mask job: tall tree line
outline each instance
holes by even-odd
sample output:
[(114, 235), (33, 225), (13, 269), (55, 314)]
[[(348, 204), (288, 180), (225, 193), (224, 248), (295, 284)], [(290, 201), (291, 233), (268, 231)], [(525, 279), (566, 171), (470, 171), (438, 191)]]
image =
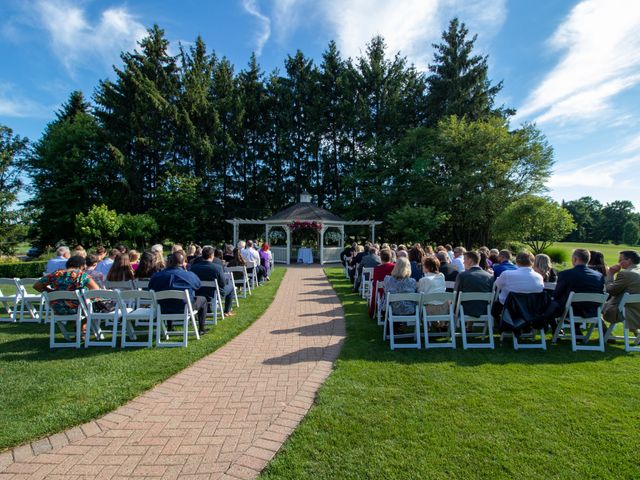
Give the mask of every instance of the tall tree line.
[[(158, 238), (179, 241), (218, 241), (231, 237), (226, 217), (262, 218), (295, 202), (303, 189), (314, 195), (319, 205), (349, 219), (374, 218), (387, 221), (378, 232), (383, 239), (398, 239), (411, 230), (414, 241), (437, 240), (471, 245), (490, 241), (492, 222), (506, 204), (522, 196), (541, 192), (553, 161), (553, 152), (541, 133), (532, 126), (511, 130), (508, 120), (513, 111), (494, 102), (503, 85), (490, 83), (486, 57), (474, 54), (474, 41), (465, 26), (454, 18), (436, 48), (429, 73), (421, 73), (400, 54), (390, 55), (382, 37), (374, 37), (358, 59), (344, 59), (333, 41), (329, 43), (318, 65), (299, 50), (285, 59), (283, 71), (263, 72), (254, 55), (240, 71), (226, 58), (208, 50), (202, 38), (173, 58), (162, 28), (153, 26), (134, 52), (123, 53), (114, 79), (99, 82), (90, 106), (79, 92), (74, 92), (36, 145), (28, 165), (33, 179), (32, 206), (40, 215), (38, 236), (43, 244), (76, 238), (73, 221), (77, 212), (85, 213), (95, 204), (104, 203), (121, 213), (151, 213), (160, 227)], [(412, 224), (411, 211), (417, 211), (424, 228)]]

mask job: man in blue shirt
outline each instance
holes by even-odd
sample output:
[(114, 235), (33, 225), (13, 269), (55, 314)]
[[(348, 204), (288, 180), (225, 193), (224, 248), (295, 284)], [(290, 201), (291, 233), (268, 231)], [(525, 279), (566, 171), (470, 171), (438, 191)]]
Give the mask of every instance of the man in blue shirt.
[(57, 248), (56, 253), (57, 257), (49, 260), (46, 265), (45, 274), (50, 274), (55, 272), (60, 269), (65, 269), (67, 261), (70, 257), (70, 249), (66, 246), (61, 246)]
[[(207, 301), (205, 297), (201, 296), (195, 296), (195, 291), (201, 287), (200, 279), (193, 273), (186, 270), (186, 257), (182, 251), (178, 251), (168, 256), (166, 269), (155, 273), (150, 279), (148, 288), (157, 292), (169, 290), (188, 290), (190, 296), (193, 309), (197, 312), (200, 336), (206, 333), (205, 327), (205, 323), (207, 312)], [(173, 314), (184, 312), (185, 302), (178, 300), (165, 300), (160, 302), (163, 312)], [(170, 322), (169, 328), (173, 327)]]
[[(213, 261), (215, 249), (211, 246), (203, 247), (201, 257), (195, 260), (190, 271), (196, 275), (202, 281), (217, 281), (221, 294), (225, 298), (224, 311), (224, 315), (230, 315), (233, 298), (233, 289), (225, 289), (225, 279), (223, 267)], [(201, 287), (196, 293), (210, 300), (216, 295), (215, 289), (208, 287)]]
[(508, 250), (501, 250), (498, 255), (498, 259), (499, 263), (493, 265), (494, 279), (496, 279), (500, 276), (503, 271), (510, 270), (515, 270), (518, 268), (511, 261), (511, 252)]

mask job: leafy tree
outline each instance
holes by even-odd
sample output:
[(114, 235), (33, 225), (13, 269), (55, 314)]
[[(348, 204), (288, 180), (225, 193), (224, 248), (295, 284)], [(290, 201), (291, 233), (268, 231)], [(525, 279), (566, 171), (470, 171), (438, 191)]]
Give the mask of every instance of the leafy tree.
[(567, 241), (578, 242), (592, 242), (596, 243), (600, 241), (598, 234), (598, 228), (602, 218), (602, 204), (588, 196), (571, 201), (563, 202), (562, 206), (571, 214), (576, 224), (576, 229), (567, 237)]
[(121, 220), (116, 211), (109, 209), (105, 204), (100, 205), (94, 205), (87, 214), (79, 213), (75, 217), (76, 226), (76, 230), (80, 239), (89, 244), (108, 244), (116, 240), (121, 226)]
[(637, 245), (640, 241), (640, 228), (637, 222), (629, 220), (624, 226), (623, 233), (623, 243), (630, 245)]
[(551, 199), (545, 197), (531, 196), (525, 196), (506, 207), (496, 220), (494, 226), (494, 232), (497, 238), (504, 240), (512, 240), (519, 241), (532, 248), (535, 254), (540, 253), (555, 242), (561, 241), (575, 228), (575, 224), (569, 212)]
[(433, 234), (442, 224), (448, 220), (448, 215), (443, 213), (439, 213), (432, 207), (417, 206), (405, 205), (387, 217), (389, 228), (388, 234), (397, 241), (409, 244), (417, 242), (427, 242), (433, 238)]
[(625, 224), (633, 218), (634, 207), (632, 202), (628, 201), (614, 201), (606, 205), (602, 210), (601, 220), (599, 226), (599, 235), (602, 241), (610, 241), (616, 244), (622, 243)]
[(432, 74), (427, 78), (428, 92), (426, 110), (429, 124), (433, 126), (440, 120), (451, 115), (464, 116), (471, 120), (478, 120), (494, 114), (506, 116), (514, 114), (514, 110), (506, 109), (494, 109), (495, 96), (502, 90), (502, 82), (492, 86), (488, 78), (488, 56), (474, 55), (473, 50), (477, 35), (468, 40), (469, 32), (464, 23), (455, 18), (450, 21), (448, 29), (442, 34), (442, 43), (433, 45), (435, 49), (434, 62), (428, 67)]
[(201, 180), (191, 175), (168, 173), (162, 179), (157, 193), (158, 199), (157, 206), (152, 213), (158, 224), (161, 237), (172, 241), (191, 242), (201, 239), (199, 225), (196, 214), (202, 207), (199, 195), (199, 187)]
[(159, 227), (156, 221), (151, 215), (145, 214), (123, 214), (119, 216), (120, 228), (118, 236), (121, 240), (131, 242), (135, 247), (140, 248), (148, 245), (153, 238), (158, 234)]
[(20, 240), (19, 236), (25, 233), (21, 231), (19, 211), (12, 208), (22, 184), (20, 174), (23, 164), (24, 157), (27, 152), (28, 144), (28, 139), (13, 134), (12, 129), (0, 124), (0, 253), (11, 254), (15, 251), (15, 247)]

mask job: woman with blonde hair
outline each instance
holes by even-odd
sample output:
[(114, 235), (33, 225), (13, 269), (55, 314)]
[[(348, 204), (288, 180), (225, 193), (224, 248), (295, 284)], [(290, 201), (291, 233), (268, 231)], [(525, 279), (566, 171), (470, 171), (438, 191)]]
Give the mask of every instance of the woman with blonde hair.
[(535, 256), (533, 268), (534, 271), (538, 273), (543, 277), (543, 281), (553, 283), (557, 282), (557, 274), (556, 270), (552, 267), (552, 263), (550, 257), (545, 254), (539, 254)]
[[(416, 293), (417, 284), (414, 278), (411, 278), (411, 266), (407, 257), (399, 257), (391, 273), (392, 274), (386, 276), (384, 281), (386, 293)], [(414, 313), (416, 306), (415, 302), (409, 301), (392, 302), (392, 307), (395, 314), (402, 315), (410, 315)]]

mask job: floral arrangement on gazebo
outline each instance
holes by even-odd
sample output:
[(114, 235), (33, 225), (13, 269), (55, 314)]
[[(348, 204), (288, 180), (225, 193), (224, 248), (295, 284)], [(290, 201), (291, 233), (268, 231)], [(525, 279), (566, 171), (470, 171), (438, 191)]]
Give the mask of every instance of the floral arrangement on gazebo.
[(322, 231), (322, 224), (318, 222), (312, 221), (299, 221), (297, 220), (287, 225), (293, 233), (298, 230), (314, 230), (318, 232)]

